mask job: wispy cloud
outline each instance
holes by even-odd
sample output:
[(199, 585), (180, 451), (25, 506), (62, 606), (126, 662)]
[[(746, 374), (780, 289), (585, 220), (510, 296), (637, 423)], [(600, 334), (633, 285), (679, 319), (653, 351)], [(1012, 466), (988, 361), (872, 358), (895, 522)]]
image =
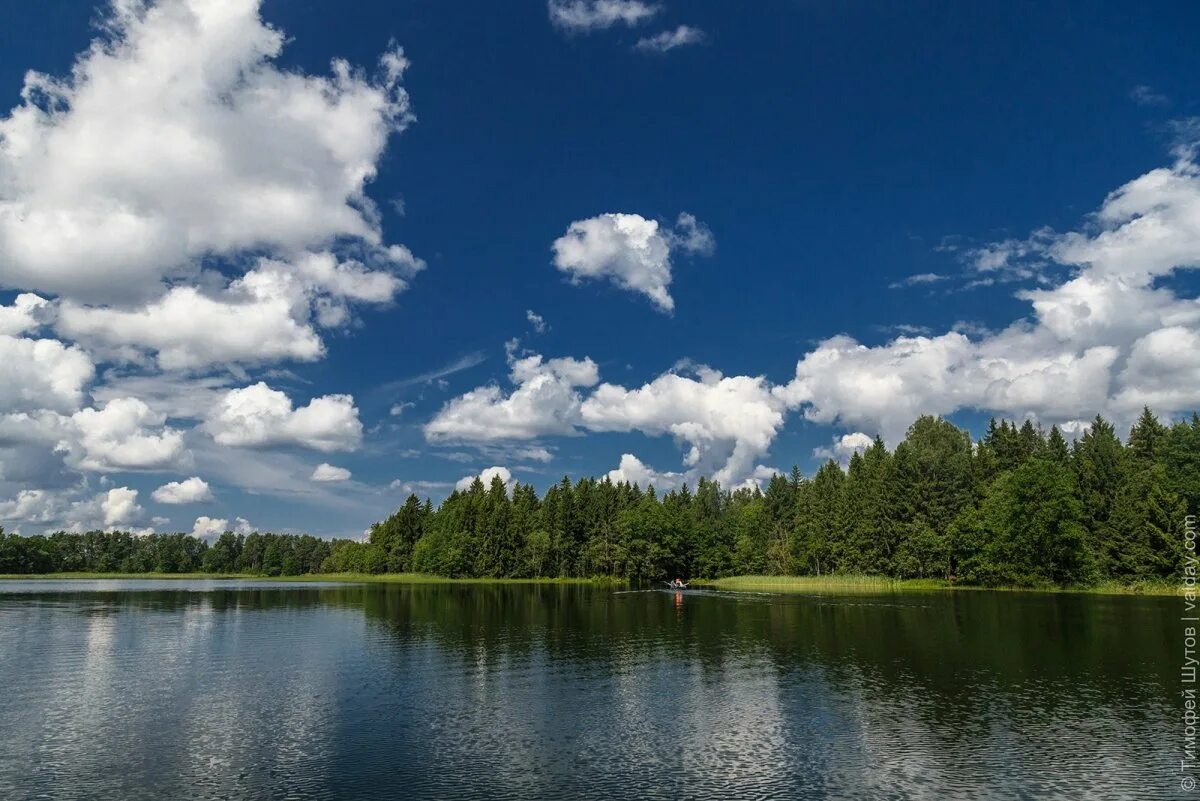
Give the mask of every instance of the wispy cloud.
[(1137, 104), (1141, 106), (1158, 107), (1169, 105), (1171, 101), (1169, 97), (1155, 90), (1151, 87), (1147, 85), (1136, 85), (1130, 92), (1130, 98)]
[(411, 494), (417, 494), (435, 492), (447, 490), (453, 486), (452, 482), (395, 479), (390, 483), (389, 488)]
[(457, 358), (443, 366), (417, 375), (384, 383), (374, 389), (371, 394), (378, 396), (393, 394), (400, 390), (409, 387), (438, 381), (448, 376), (477, 366), (488, 359), (483, 351), (475, 351)]
[(930, 272), (911, 275), (903, 279), (890, 284), (889, 288), (895, 289), (921, 285), (927, 285), (947, 280), (948, 276)]
[(903, 336), (924, 336), (932, 333), (932, 329), (926, 326), (902, 323), (900, 324), (874, 326), (875, 329), (888, 334), (895, 334)]
[(695, 27), (687, 25), (680, 25), (673, 30), (667, 30), (650, 37), (644, 37), (635, 44), (635, 49), (644, 52), (665, 53), (680, 47), (704, 43), (707, 39), (706, 33)]
[(526, 310), (526, 318), (536, 333), (540, 334), (545, 332), (548, 327), (544, 317), (531, 310)]
[(659, 6), (639, 0), (548, 0), (547, 8), (551, 22), (560, 29), (571, 32), (583, 33), (607, 29), (619, 24), (631, 27), (639, 24), (658, 14)]

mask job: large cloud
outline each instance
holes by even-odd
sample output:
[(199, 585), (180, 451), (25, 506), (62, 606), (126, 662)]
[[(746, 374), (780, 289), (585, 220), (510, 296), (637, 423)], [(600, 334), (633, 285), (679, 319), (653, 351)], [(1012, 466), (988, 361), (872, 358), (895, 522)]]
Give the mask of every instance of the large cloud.
[(312, 399), (307, 406), (295, 408), (286, 394), (261, 382), (247, 387), (228, 391), (209, 415), (203, 426), (222, 445), (249, 446), (297, 445), (325, 452), (355, 450), (362, 442), (362, 426), (352, 397), (348, 395), (328, 395)]
[(234, 255), (248, 249), (299, 252), (348, 236), (375, 248), (382, 245), (376, 214), (362, 187), (373, 177), (388, 136), (409, 120), (407, 96), (397, 83), (407, 63), (398, 50), (385, 54), (376, 79), (365, 78), (343, 61), (334, 61), (330, 77), (308, 76), (273, 65), (283, 46), (284, 34), (259, 20), (259, 0), (164, 0), (151, 6), (136, 2), (116, 2), (106, 26), (107, 35), (79, 57), (69, 78), (59, 79), (34, 71), (27, 73), (21, 104), (0, 120), (0, 280), (4, 285), (91, 300), (126, 302), (132, 293), (151, 293), (161, 277), (189, 273), (201, 257)]
[[(31, 533), (48, 530), (66, 530), (78, 532), (99, 529), (118, 529), (126, 530), (142, 516), (144, 510), (137, 502), (139, 494), (137, 490), (124, 486), (111, 488), (99, 493), (90, 493), (85, 484), (68, 490), (23, 489), (11, 500), (0, 502), (0, 520), (15, 531)], [(151, 533), (153, 528), (133, 529), (136, 534)]]
[(57, 495), (42, 489), (22, 489), (13, 499), (0, 502), (0, 518), (7, 527), (11, 528), (15, 525), (19, 531), (21, 524), (45, 525), (56, 520), (60, 512)]
[(16, 297), (12, 306), (0, 306), (0, 334), (13, 336), (21, 334), (40, 327), (50, 318), (51, 304), (47, 299), (31, 293), (22, 293)]
[(674, 310), (674, 300), (669, 292), (672, 277), (671, 250), (703, 254), (712, 253), (714, 243), (711, 233), (690, 214), (681, 214), (674, 229), (663, 229), (659, 223), (636, 214), (608, 213), (571, 223), (565, 234), (553, 242), (554, 265), (576, 282), (588, 279), (606, 279), (624, 289), (646, 295), (661, 311), (670, 312)]
[[(48, 290), (65, 296), (57, 323), (62, 334), (105, 349), (104, 356), (127, 357), (142, 350), (157, 351), (160, 367), (172, 368), (321, 357), (324, 348), (308, 320), (312, 313), (324, 327), (346, 322), (349, 302), (387, 303), (424, 264), (401, 246), (383, 246), (375, 209), (362, 192), (389, 134), (407, 121), (407, 98), (396, 83), (406, 63), (397, 51), (385, 55), (378, 80), (371, 82), (335, 61), (333, 78), (313, 78), (278, 70), (270, 63), (281, 47), (281, 35), (258, 20), (256, 2), (241, 0), (220, 5), (168, 0), (148, 9), (122, 3), (112, 19), (113, 39), (81, 56), (71, 81), (59, 82), (32, 72), (20, 105), (0, 126), (0, 204), (0, 280), (10, 286)], [(247, 249), (276, 251), (283, 259), (263, 259), (253, 271), (223, 288), (182, 286), (160, 291), (156, 278), (191, 273), (202, 256), (234, 256)], [(338, 237), (356, 239), (374, 269), (321, 250)], [(80, 301), (127, 301), (141, 297), (147, 304), (123, 308), (86, 305)]]
[[(1064, 424), (1071, 431), (1098, 411), (1127, 425), (1146, 403), (1165, 415), (1200, 407), (1200, 299), (1183, 295), (1175, 271), (1200, 267), (1200, 170), (1186, 151), (1174, 165), (1142, 175), (1111, 194), (1083, 230), (1060, 235), (1042, 228), (1025, 240), (1008, 240), (976, 251), (975, 275), (1004, 273), (1007, 280), (1036, 279), (1039, 287), (1020, 291), (1017, 296), (1031, 304), (1032, 314), (995, 333), (958, 326), (946, 333), (899, 336), (873, 347), (844, 334), (828, 338), (798, 360), (792, 380), (776, 386), (761, 377), (728, 376), (700, 367), (693, 376), (672, 370), (635, 389), (603, 384), (589, 394), (580, 391), (587, 386), (557, 374), (539, 355), (528, 360), (531, 369), (513, 372), (513, 392), (486, 385), (450, 402), (426, 429), (427, 436), (478, 442), (599, 431), (640, 432), (650, 436), (671, 435), (686, 448), (684, 477), (710, 474), (729, 486), (765, 473), (757, 461), (767, 454), (789, 410), (801, 410), (807, 419), (853, 430), (817, 454), (845, 460), (878, 432), (894, 444), (917, 416), (973, 409)], [(667, 246), (654, 222), (626, 215), (607, 215), (577, 224), (555, 245), (559, 258), (586, 274), (619, 274), (663, 263)], [(611, 476), (646, 483), (673, 481), (677, 474), (656, 472), (629, 453)], [(666, 282), (643, 283), (642, 290), (665, 299)]]
[[(295, 410), (287, 397), (255, 382), (249, 371), (283, 361), (306, 362), (324, 357), (326, 331), (354, 327), (357, 308), (389, 304), (424, 264), (405, 247), (385, 240), (380, 211), (366, 195), (389, 138), (412, 120), (400, 81), (407, 64), (400, 50), (390, 46), (374, 69), (363, 70), (336, 59), (327, 75), (311, 75), (278, 61), (286, 36), (259, 19), (260, 0), (114, 0), (99, 26), (102, 33), (61, 78), (29, 71), (17, 106), (0, 114), (0, 289), (25, 290), (0, 312), (0, 487), (25, 508), (42, 503), (46, 525), (93, 526), (105, 521), (101, 499), (86, 497), (88, 473), (191, 468), (197, 452), (229, 486), (255, 487), (263, 466), (246, 451), (215, 458), (220, 445), (299, 445), (325, 451), (358, 448), (363, 432), (350, 396), (329, 394)], [(204, 498), (196, 478), (160, 486), (155, 500), (170, 502)], [(275, 452), (272, 464), (288, 463), (259, 484), (287, 471), (293, 492), (306, 483), (287, 454)], [(200, 420), (217, 442), (185, 429)], [(328, 495), (308, 484), (306, 498)]]
[[(393, 272), (369, 269), (354, 261), (340, 261), (330, 252), (302, 254), (290, 260), (260, 259), (257, 267), (216, 292), (190, 286), (175, 287), (141, 307), (129, 309), (87, 306), (67, 301), (58, 309), (58, 331), (116, 359), (151, 351), (157, 354), (157, 365), (165, 369), (194, 369), (229, 363), (251, 364), (285, 360), (311, 361), (324, 356), (324, 346), (315, 327), (342, 327), (351, 318), (350, 303), (387, 304), (406, 284)], [(422, 264), (410, 255), (404, 256), (417, 268)], [(408, 252), (397, 247), (398, 258)]]
[(727, 376), (706, 367), (697, 367), (694, 376), (669, 371), (638, 388), (630, 389), (606, 383), (600, 386), (581, 406), (581, 424), (592, 431), (639, 431), (650, 436), (670, 435), (686, 447), (685, 465), (728, 486), (740, 483), (753, 474), (756, 460), (764, 456), (784, 422), (784, 404), (772, 394), (770, 385), (763, 377)]
[(137, 398), (120, 398), (110, 401), (99, 409), (91, 408), (83, 409), (71, 416), (77, 438), (60, 444), (60, 448), (71, 452), (73, 464), (81, 470), (103, 471), (142, 470), (168, 467), (178, 462), (185, 452), (182, 432), (165, 426), (165, 416), (152, 410), (147, 404)]
[(456, 441), (480, 444), (593, 431), (639, 431), (650, 436), (670, 435), (686, 447), (685, 465), (695, 474), (710, 475), (728, 484), (739, 484), (755, 472), (755, 460), (765, 455), (784, 420), (785, 403), (772, 393), (770, 384), (763, 377), (725, 376), (704, 366), (696, 368), (692, 377), (673, 370), (636, 389), (609, 384), (600, 385), (585, 398), (580, 390), (594, 386), (600, 377), (594, 361), (558, 358), (546, 360), (537, 353), (517, 360), (510, 349), (511, 379), (517, 388), (507, 394), (496, 385), (482, 386), (448, 402), (424, 429), (429, 441)]
[(67, 412), (77, 408), (82, 404), (84, 389), (94, 376), (94, 365), (88, 355), (78, 348), (53, 339), (32, 339), (0, 335), (0, 411), (15, 411), (47, 409)]
[(1192, 354), (1200, 338), (1200, 302), (1156, 283), (1178, 270), (1200, 267), (1200, 171), (1186, 153), (1172, 167), (1151, 171), (1110, 194), (1085, 230), (1060, 235), (1038, 230), (1027, 242), (1004, 242), (985, 250), (991, 255), (983, 270), (1022, 273), (1022, 259), (1053, 263), (1074, 271), (1056, 285), (1017, 293), (1032, 304), (1033, 317), (974, 339), (954, 331), (936, 336), (900, 337), (873, 348), (846, 336), (830, 338), (798, 361), (795, 378), (775, 393), (814, 421), (868, 428), (895, 442), (915, 415), (977, 409), (1064, 423), (1101, 412), (1127, 424), (1146, 403), (1167, 414), (1193, 409), (1200, 405), (1200, 372)]

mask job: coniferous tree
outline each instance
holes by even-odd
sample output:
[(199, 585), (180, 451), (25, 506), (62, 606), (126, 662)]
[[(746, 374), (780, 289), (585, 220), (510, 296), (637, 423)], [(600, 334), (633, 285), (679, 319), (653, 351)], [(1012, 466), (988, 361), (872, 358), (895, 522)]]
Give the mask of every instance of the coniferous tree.
[(891, 455), (880, 437), (876, 437), (871, 446), (860, 454), (856, 453), (851, 459), (846, 482), (847, 512), (847, 533), (846, 552), (842, 567), (847, 572), (878, 574), (891, 573), (896, 546), (893, 510), (894, 467)]
[(1185, 502), (1187, 514), (1200, 517), (1200, 415), (1193, 413), (1189, 420), (1182, 420), (1173, 425), (1168, 431), (1165, 440), (1163, 460), (1167, 468), (1167, 475), (1170, 489)]
[[(905, 441), (899, 444), (894, 455), (895, 473), (895, 524), (900, 531), (893, 566), (896, 574), (907, 577), (938, 577), (949, 573), (950, 544), (948, 537), (950, 525), (964, 507), (973, 500), (972, 448), (969, 435), (944, 419), (927, 416), (918, 419), (909, 429)], [(1015, 430), (1003, 423), (1004, 447), (1013, 452), (1004, 458), (1023, 461), (1021, 436)]]
[(836, 572), (840, 566), (839, 560), (845, 549), (847, 520), (845, 496), (845, 475), (836, 461), (828, 460), (817, 472), (813, 479), (802, 487), (798, 508), (798, 521), (791, 555), (793, 564), (799, 572), (821, 575)]
[(1097, 414), (1090, 427), (1075, 444), (1073, 459), (1079, 494), (1083, 510), (1083, 523), (1088, 541), (1088, 546), (1101, 576), (1115, 577), (1115, 564), (1120, 556), (1115, 552), (1118, 546), (1117, 541), (1109, 527), (1117, 497), (1127, 476), (1126, 453), (1112, 425)]
[(1164, 451), (1167, 430), (1148, 407), (1144, 407), (1142, 413), (1130, 431), (1128, 446), (1130, 456), (1140, 465), (1148, 465), (1158, 462), (1165, 456)]
[(847, 471), (830, 460), (809, 479), (796, 468), (765, 483), (730, 491), (705, 478), (666, 492), (608, 479), (561, 480), (540, 497), (532, 486), (475, 480), (464, 490), (455, 490), (435, 509), (430, 500), (409, 496), (397, 511), (372, 527), (365, 542), (268, 533), (222, 534), (211, 542), (186, 535), (95, 531), (23, 537), (0, 532), (0, 572), (61, 571), (186, 572), (196, 570), (290, 575), (316, 571), (377, 573), (411, 570), (449, 576), (612, 576), (652, 581), (679, 575), (879, 573), (898, 577), (931, 576), (962, 583), (1002, 584), (1083, 583), (1110, 578), (1125, 583), (1168, 580), (1179, 576), (1184, 520), (1200, 506), (1200, 417), (1195, 415), (1166, 427), (1145, 409), (1123, 445), (1108, 422), (1099, 417), (1071, 448), (1057, 426), (1045, 434), (1032, 422), (992, 421), (975, 447), (965, 432), (939, 417), (920, 417), (891, 452), (880, 438), (851, 458)]
[(1060, 464), (1069, 464), (1070, 460), (1070, 448), (1057, 425), (1052, 427), (1041, 453), (1043, 457)]

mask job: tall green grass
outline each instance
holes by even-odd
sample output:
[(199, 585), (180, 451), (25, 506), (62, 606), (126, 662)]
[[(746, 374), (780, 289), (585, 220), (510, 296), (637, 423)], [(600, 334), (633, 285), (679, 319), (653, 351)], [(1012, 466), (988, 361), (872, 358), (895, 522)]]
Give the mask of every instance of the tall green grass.
[(891, 591), (903, 588), (906, 582), (883, 576), (857, 575), (826, 575), (822, 576), (739, 576), (692, 582), (719, 589), (738, 591), (789, 592), (870, 592)]
[(733, 591), (749, 591), (791, 593), (865, 593), (944, 590), (973, 590), (1055, 592), (1075, 592), (1095, 594), (1124, 594), (1175, 595), (1181, 592), (1179, 585), (1160, 581), (1147, 581), (1130, 583), (1106, 582), (1093, 585), (1069, 587), (1048, 586), (1026, 587), (986, 587), (958, 585), (939, 579), (897, 579), (884, 576), (856, 575), (835, 575), (820, 576), (738, 576), (712, 580), (696, 580), (693, 584)]

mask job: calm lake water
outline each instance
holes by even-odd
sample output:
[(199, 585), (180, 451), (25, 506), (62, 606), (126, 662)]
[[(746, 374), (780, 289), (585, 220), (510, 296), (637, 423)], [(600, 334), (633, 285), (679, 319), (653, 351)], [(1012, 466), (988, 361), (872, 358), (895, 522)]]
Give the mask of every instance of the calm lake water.
[(559, 799), (1147, 799), (1187, 797), (1179, 788), (1182, 741), (1178, 673), (1180, 600), (972, 592), (834, 597), (633, 592), (577, 586), (463, 585), (327, 585), (221, 581), (0, 581), (0, 799), (211, 799), (238, 798)]

